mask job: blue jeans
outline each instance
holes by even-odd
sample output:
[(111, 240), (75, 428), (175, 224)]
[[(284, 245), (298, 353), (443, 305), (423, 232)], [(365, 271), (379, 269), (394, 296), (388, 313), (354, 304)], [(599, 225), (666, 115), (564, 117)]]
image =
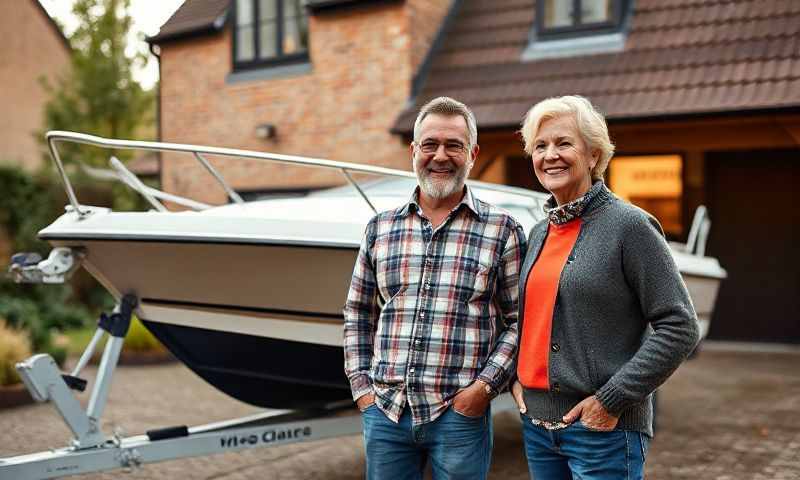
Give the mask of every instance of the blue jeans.
[(603, 432), (588, 429), (578, 420), (566, 428), (558, 430), (548, 430), (531, 422), (530, 418), (523, 415), (523, 435), (525, 450), (531, 477), (537, 480), (570, 480), (574, 479), (589, 480), (638, 480), (643, 478), (645, 460), (649, 443), (649, 437), (642, 433), (634, 431), (618, 430)]
[(412, 427), (410, 411), (406, 408), (397, 424), (388, 419), (378, 407), (372, 404), (362, 414), (364, 441), (366, 453), (367, 480), (422, 480), (427, 460), (431, 462), (433, 479), (466, 480), (478, 480), (487, 478), (490, 463), (493, 440), (492, 421), (489, 409), (482, 416), (474, 418), (461, 415), (450, 408), (434, 421)]

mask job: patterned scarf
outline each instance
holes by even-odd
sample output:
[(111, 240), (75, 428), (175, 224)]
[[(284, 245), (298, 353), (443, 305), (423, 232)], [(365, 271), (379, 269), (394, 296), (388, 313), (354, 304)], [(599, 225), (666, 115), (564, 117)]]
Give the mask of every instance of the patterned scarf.
[(543, 209), (552, 224), (557, 225), (561, 225), (581, 216), (586, 207), (597, 194), (603, 188), (603, 184), (602, 180), (596, 180), (587, 193), (582, 196), (563, 205), (558, 206), (554, 196), (551, 196), (544, 205)]

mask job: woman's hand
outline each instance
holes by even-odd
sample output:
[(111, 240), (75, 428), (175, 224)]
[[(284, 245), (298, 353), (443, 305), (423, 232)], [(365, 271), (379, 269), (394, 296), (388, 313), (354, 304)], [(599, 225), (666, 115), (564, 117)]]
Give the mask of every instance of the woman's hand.
[(527, 410), (524, 402), (523, 393), (523, 387), (519, 381), (515, 381), (511, 388), (511, 392), (521, 414), (525, 414)]
[(616, 427), (619, 417), (615, 417), (608, 412), (593, 394), (579, 403), (568, 412), (563, 418), (564, 422), (570, 424), (579, 419), (585, 427), (593, 430), (604, 431), (611, 431)]

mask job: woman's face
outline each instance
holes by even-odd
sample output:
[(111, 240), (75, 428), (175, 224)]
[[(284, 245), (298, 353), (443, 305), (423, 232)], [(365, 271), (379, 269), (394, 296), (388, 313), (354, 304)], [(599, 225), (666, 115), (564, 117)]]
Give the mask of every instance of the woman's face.
[(578, 131), (576, 121), (572, 115), (565, 115), (544, 120), (540, 125), (533, 143), (534, 147), (532, 157), (534, 171), (540, 183), (554, 195), (559, 205), (566, 203), (579, 197), (586, 193), (591, 186), (591, 170), (597, 163), (599, 156), (599, 151), (591, 152)]

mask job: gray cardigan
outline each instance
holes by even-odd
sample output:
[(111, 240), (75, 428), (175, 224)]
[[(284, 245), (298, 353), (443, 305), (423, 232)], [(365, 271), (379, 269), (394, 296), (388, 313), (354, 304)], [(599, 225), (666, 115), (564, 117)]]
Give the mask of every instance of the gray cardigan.
[[(666, 380), (695, 347), (699, 339), (696, 315), (684, 283), (672, 257), (659, 223), (646, 212), (614, 196), (600, 181), (591, 188), (591, 198), (581, 214), (583, 223), (574, 247), (561, 274), (553, 316), (549, 362), (550, 391), (525, 388), (524, 395), (528, 416), (555, 423), (577, 403), (593, 393), (610, 413), (620, 417), (617, 428), (642, 432), (652, 436), (652, 410), (651, 393)], [(527, 277), (546, 239), (548, 222), (547, 218), (532, 228), (521, 274), (520, 291), (519, 332), (523, 329)]]

